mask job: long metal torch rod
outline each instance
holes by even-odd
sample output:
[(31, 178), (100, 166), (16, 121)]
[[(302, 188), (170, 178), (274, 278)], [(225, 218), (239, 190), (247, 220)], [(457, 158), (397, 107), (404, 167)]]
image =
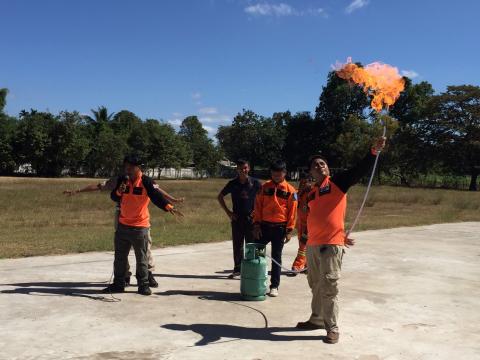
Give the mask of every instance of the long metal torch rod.
[[(350, 233), (352, 233), (358, 222), (360, 218), (366, 203), (372, 184), (375, 173), (377, 166), (380, 154), (380, 151), (377, 151), (377, 152), (373, 168), (371, 173), (366, 191), (364, 195), (363, 200), (354, 220), (350, 227), (350, 228), (346, 234), (348, 238)], [(383, 122), (383, 137), (387, 136), (386, 135), (386, 124), (387, 123)]]

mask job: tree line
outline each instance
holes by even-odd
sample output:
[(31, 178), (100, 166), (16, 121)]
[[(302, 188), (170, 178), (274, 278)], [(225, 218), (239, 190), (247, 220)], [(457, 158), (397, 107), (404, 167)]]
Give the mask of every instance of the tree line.
[(469, 176), (469, 190), (476, 190), (480, 171), (480, 87), (471, 85), (448, 86), (445, 92), (436, 94), (431, 84), (426, 81), (415, 83), (405, 77), (405, 89), (388, 113), (377, 114), (371, 110), (369, 97), (359, 87), (351, 85), (331, 72), (322, 90), (315, 112), (278, 112), (268, 117), (244, 109), (235, 116), (231, 124), (220, 126), (216, 134), (217, 142), (212, 141), (196, 115), (184, 119), (178, 133), (170, 124), (154, 119), (143, 120), (130, 111), (124, 110), (112, 115), (105, 107), (100, 107), (87, 116), (74, 112), (63, 111), (56, 115), (34, 110), (22, 111), (17, 118), (4, 113), (7, 89), (0, 89), (0, 174), (13, 174), (20, 166), (28, 164), (37, 176), (79, 175), (108, 176), (117, 170), (125, 153), (134, 152), (142, 157), (149, 168), (179, 168), (192, 165), (196, 170), (216, 175), (220, 159), (235, 160), (239, 158), (248, 159), (254, 169), (266, 168), (273, 160), (285, 159), (289, 170), (295, 171), (306, 166), (306, 161), (311, 154), (320, 153), (327, 157), (332, 168), (346, 168), (356, 163), (366, 152), (373, 138), (381, 133), (382, 123), (387, 123), (389, 142), (380, 162), (380, 174), (386, 179), (393, 179), (405, 186), (414, 186), (422, 176)]

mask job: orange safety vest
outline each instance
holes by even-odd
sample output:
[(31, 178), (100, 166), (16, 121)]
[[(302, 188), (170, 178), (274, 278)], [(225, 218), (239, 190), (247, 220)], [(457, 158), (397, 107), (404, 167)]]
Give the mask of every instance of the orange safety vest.
[(309, 211), (307, 220), (308, 236), (308, 240), (307, 245), (344, 245), (345, 236), (344, 225), (347, 203), (347, 192), (349, 188), (358, 182), (371, 168), (375, 160), (375, 153), (373, 148), (357, 165), (350, 169), (325, 178), (320, 185), (316, 184), (308, 195), (308, 205)]
[(278, 184), (270, 180), (265, 183), (262, 186), (256, 197), (254, 215), (254, 222), (257, 223), (266, 222), (278, 224), (285, 224), (287, 229), (292, 230), (295, 226), (297, 211), (297, 196), (296, 189), (285, 180)]
[(123, 180), (118, 179), (117, 187), (112, 192), (112, 200), (120, 202), (120, 210), (119, 223), (127, 226), (138, 227), (150, 227), (150, 216), (148, 206), (150, 202), (150, 199), (160, 208), (167, 211), (173, 208), (159, 191), (155, 190), (153, 181), (149, 177), (145, 176), (141, 173), (134, 179), (129, 179), (126, 189), (124, 193), (120, 193), (118, 189)]

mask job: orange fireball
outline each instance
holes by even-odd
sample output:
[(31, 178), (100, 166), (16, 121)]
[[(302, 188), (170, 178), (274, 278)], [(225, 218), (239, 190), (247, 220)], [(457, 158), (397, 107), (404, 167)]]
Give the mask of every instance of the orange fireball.
[(361, 67), (351, 62), (351, 58), (348, 58), (347, 63), (343, 64), (338, 64), (335, 68), (336, 74), (341, 78), (362, 86), (366, 94), (372, 96), (371, 107), (379, 113), (384, 108), (393, 105), (404, 89), (405, 83), (403, 78), (399, 73), (397, 68), (389, 65), (378, 62), (371, 63), (364, 67)]

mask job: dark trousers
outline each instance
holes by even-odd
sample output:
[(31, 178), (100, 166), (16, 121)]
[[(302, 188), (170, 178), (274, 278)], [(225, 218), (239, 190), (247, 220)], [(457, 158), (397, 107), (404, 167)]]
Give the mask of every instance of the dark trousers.
[(253, 222), (251, 216), (242, 216), (238, 215), (237, 219), (231, 222), (232, 231), (232, 235), (234, 266), (234, 271), (240, 271), (241, 266), (241, 262), (243, 258), (244, 248), (244, 242), (248, 243), (253, 242)]
[(119, 224), (115, 233), (114, 243), (115, 247), (114, 272), (114, 283), (121, 287), (125, 287), (125, 271), (128, 261), (128, 255), (131, 247), (135, 248), (134, 249), (136, 260), (136, 272), (137, 282), (139, 286), (144, 285), (148, 285), (148, 264), (147, 257), (148, 235), (148, 228), (134, 227)]
[[(282, 253), (285, 239), (286, 235), (286, 226), (280, 225), (262, 224), (261, 227), (262, 235), (258, 242), (265, 245), (271, 242), (271, 257), (279, 263), (282, 264)], [(271, 288), (278, 288), (280, 284), (280, 280), (281, 270), (280, 266), (276, 264), (272, 260), (271, 271)]]

